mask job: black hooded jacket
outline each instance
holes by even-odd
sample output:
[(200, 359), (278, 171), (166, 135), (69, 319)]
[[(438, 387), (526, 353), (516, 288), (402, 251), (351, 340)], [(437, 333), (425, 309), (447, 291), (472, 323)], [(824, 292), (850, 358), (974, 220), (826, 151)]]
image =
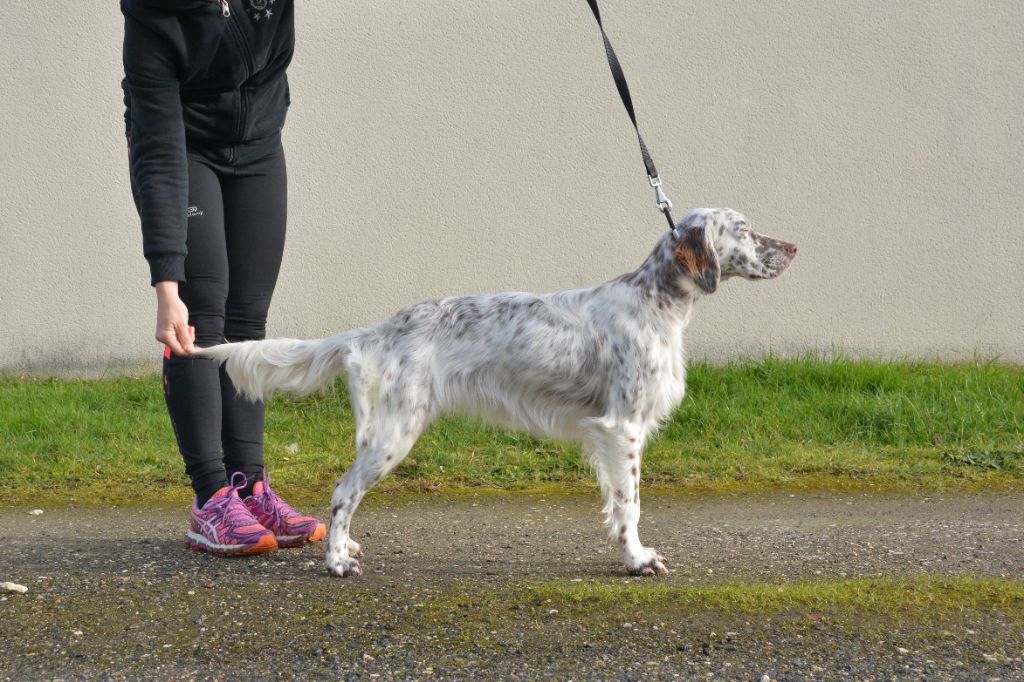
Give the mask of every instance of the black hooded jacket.
[(125, 22), (123, 57), (125, 73), (123, 85), (132, 189), (142, 226), (144, 254), (149, 263), (152, 283), (168, 280), (183, 281), (186, 250), (186, 213), (188, 197), (187, 153), (195, 153), (221, 166), (243, 165), (276, 149), (290, 102), (286, 70), (294, 51), (293, 0), (120, 0)]

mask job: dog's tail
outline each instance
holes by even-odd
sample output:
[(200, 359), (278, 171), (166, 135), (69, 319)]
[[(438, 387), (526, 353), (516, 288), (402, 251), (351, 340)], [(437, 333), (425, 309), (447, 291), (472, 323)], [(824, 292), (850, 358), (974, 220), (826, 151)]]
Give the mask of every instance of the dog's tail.
[(344, 332), (326, 339), (302, 340), (286, 338), (221, 344), (199, 350), (193, 356), (211, 358), (224, 365), (237, 391), (250, 400), (264, 399), (275, 392), (284, 392), (302, 396), (317, 390), (325, 391), (336, 377), (345, 371), (354, 332)]

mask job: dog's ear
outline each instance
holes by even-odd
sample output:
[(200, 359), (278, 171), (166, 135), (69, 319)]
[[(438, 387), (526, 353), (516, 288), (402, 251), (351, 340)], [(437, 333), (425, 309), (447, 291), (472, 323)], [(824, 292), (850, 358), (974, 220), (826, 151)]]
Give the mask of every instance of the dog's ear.
[(710, 224), (678, 228), (680, 236), (676, 243), (675, 254), (675, 259), (677, 263), (687, 274), (704, 292), (709, 294), (715, 291), (720, 280), (721, 272), (719, 258), (713, 243), (713, 235)]

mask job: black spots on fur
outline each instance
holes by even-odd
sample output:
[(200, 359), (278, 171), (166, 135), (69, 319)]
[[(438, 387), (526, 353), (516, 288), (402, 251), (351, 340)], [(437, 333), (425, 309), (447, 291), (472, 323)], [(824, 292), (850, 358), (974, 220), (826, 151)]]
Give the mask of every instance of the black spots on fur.
[[(631, 460), (636, 458), (637, 454), (636, 452), (631, 452), (626, 456)], [(636, 439), (632, 439), (630, 440), (634, 440)]]
[(676, 260), (667, 260), (661, 266), (656, 273), (655, 281), (659, 296), (659, 299), (667, 301), (666, 308), (670, 306), (671, 300), (679, 297), (682, 293), (679, 284), (680, 271)]
[(772, 252), (779, 252), (783, 251), (783, 242), (769, 237), (760, 236), (757, 240), (757, 244), (755, 251), (759, 259), (763, 260), (765, 255)]
[(410, 330), (412, 323), (413, 313), (411, 309), (407, 309), (397, 315), (394, 319), (396, 329), (395, 331), (399, 333), (406, 333)]
[(584, 396), (582, 402), (584, 407), (596, 413), (603, 413), (607, 408), (607, 404), (604, 395), (592, 391)]
[(515, 307), (513, 301), (505, 297), (499, 297), (496, 302), (493, 309), (493, 314), (496, 319), (503, 324), (507, 324), (513, 317)]
[(460, 319), (460, 314), (457, 309), (451, 307), (443, 309), (438, 318), (437, 323), (438, 330), (451, 331), (456, 338), (461, 338), (467, 331), (468, 326), (465, 320)]
[(463, 297), (455, 299), (450, 299), (442, 306), (443, 310), (439, 319), (439, 326), (443, 329), (450, 329), (456, 339), (461, 339), (477, 326), (485, 316), (476, 297)]
[(656, 264), (660, 260), (657, 256), (658, 251), (654, 251), (636, 271), (624, 274), (615, 279), (612, 283), (621, 283), (635, 288), (641, 301), (649, 301), (656, 296), (658, 288), (655, 273), (660, 272), (660, 267)]
[(617, 489), (616, 491), (615, 489), (615, 498), (620, 501), (626, 501), (626, 498), (627, 499), (625, 494), (621, 489)]
[(330, 513), (332, 521), (338, 513), (346, 513), (350, 507), (352, 502), (351, 498), (350, 498), (337, 505), (332, 505)]
[(631, 468), (630, 473), (632, 477), (637, 477), (638, 473), (637, 466), (636, 468), (635, 466)]
[(640, 278), (640, 270), (627, 273), (625, 273), (611, 281), (617, 283), (621, 283), (629, 285), (638, 285)]
[(612, 343), (612, 355), (616, 363), (621, 366), (625, 366), (627, 363), (627, 355), (632, 350), (630, 341), (626, 339), (621, 339)]
[(626, 524), (622, 524), (620, 527), (619, 532), (620, 536), (624, 536), (627, 532), (627, 528)]
[(584, 407), (588, 412), (597, 413), (603, 413), (606, 409), (606, 402), (605, 393), (601, 390), (599, 382), (591, 382), (587, 376), (578, 375), (571, 377), (567, 377), (560, 381), (552, 381), (548, 386), (536, 388), (536, 395), (539, 400), (556, 404), (572, 404)]
[(580, 357), (579, 370), (581, 377), (588, 377), (592, 376), (599, 371), (601, 363), (600, 356), (600, 351), (596, 348), (591, 348)]
[(399, 312), (389, 320), (391, 329), (384, 337), (390, 337), (389, 341), (398, 340), (421, 327), (435, 317), (437, 311), (440, 306), (439, 302), (432, 300), (428, 300), (409, 307)]

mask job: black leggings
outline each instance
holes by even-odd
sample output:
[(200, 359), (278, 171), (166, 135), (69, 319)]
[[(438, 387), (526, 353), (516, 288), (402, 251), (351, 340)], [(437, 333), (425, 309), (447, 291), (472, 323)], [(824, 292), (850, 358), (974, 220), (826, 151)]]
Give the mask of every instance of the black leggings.
[[(189, 202), (185, 282), (179, 285), (179, 295), (189, 311), (189, 322), (196, 330), (196, 346), (205, 347), (225, 342), (264, 338), (266, 320), (283, 253), (286, 228), (286, 167), (281, 149), (243, 168), (216, 166), (196, 156), (189, 156)], [(237, 471), (245, 472), (250, 484), (262, 477), (265, 403), (252, 403), (239, 396), (226, 373), (213, 360), (174, 356), (166, 349), (163, 364), (164, 393), (174, 431), (199, 507)]]

